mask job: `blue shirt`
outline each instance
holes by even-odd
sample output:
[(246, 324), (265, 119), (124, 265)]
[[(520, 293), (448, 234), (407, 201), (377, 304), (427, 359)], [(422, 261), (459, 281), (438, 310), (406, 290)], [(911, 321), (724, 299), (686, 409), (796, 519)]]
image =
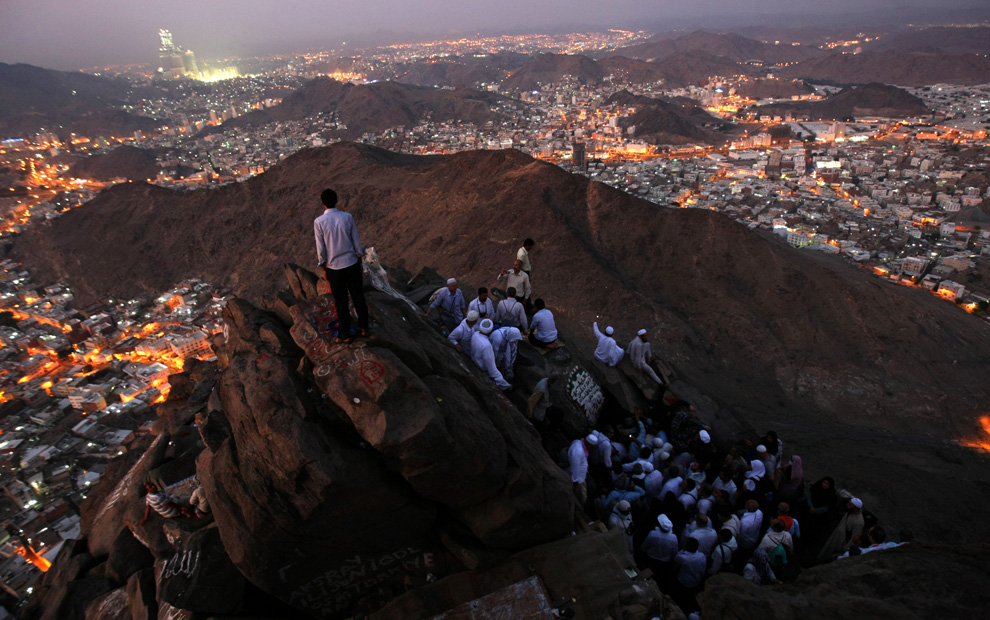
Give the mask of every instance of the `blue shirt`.
[(534, 316), (529, 327), (536, 332), (536, 338), (543, 342), (549, 343), (554, 342), (557, 338), (557, 332), (553, 315), (548, 309), (545, 308), (538, 311)]
[(314, 228), (318, 259), (318, 266), (325, 266), (331, 269), (338, 270), (352, 266), (360, 260), (364, 252), (353, 218), (351, 214), (334, 209), (325, 209), (323, 214), (314, 220)]
[(463, 294), (459, 288), (452, 294), (449, 288), (443, 288), (437, 295), (431, 307), (440, 311), (442, 317), (451, 317), (457, 324), (465, 318), (463, 312), (465, 304)]

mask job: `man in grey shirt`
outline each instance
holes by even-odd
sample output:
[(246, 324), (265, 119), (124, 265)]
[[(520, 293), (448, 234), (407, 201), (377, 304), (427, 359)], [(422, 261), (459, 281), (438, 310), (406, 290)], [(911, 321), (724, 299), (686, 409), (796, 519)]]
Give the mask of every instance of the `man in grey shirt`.
[(339, 324), (338, 342), (351, 343), (351, 318), (349, 312), (349, 298), (353, 300), (358, 317), (359, 336), (367, 336), (369, 328), (368, 306), (364, 297), (362, 259), (364, 252), (353, 218), (350, 214), (336, 209), (337, 195), (332, 189), (325, 189), (320, 196), (325, 209), (324, 213), (313, 221), (318, 258), (318, 266), (323, 268), (325, 277), (330, 286), (337, 312)]

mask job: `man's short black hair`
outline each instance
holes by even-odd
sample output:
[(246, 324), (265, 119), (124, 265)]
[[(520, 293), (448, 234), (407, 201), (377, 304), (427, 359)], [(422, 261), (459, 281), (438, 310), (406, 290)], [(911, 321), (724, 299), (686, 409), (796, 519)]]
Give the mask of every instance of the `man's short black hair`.
[(688, 537), (685, 543), (685, 550), (691, 553), (697, 552), (699, 549), (699, 543), (698, 538)]
[(515, 288), (516, 287), (508, 287), (506, 293), (508, 297), (516, 297), (517, 292)]
[(321, 194), (321, 200), (323, 204), (326, 208), (334, 208), (336, 205), (338, 199), (335, 191), (329, 188), (324, 190)]
[(534, 306), (537, 310), (545, 309), (546, 306), (544, 301), (542, 298), (540, 298), (536, 300), (535, 299)]
[(532, 246), (536, 245), (534, 240), (530, 238), (526, 238), (524, 242), (523, 241), (523, 246)]
[(478, 288), (477, 292), (479, 296), (483, 294), (487, 294), (489, 292), (487, 287), (483, 286)]

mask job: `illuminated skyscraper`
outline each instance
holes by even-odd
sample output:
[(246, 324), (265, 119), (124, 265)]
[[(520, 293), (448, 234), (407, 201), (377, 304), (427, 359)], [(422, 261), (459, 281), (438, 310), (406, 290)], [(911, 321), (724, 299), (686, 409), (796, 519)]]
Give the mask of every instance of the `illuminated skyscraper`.
[(160, 46), (160, 52), (164, 53), (167, 51), (171, 51), (175, 49), (175, 46), (173, 40), (172, 35), (170, 31), (166, 29), (160, 29), (159, 33), (161, 45)]
[(160, 44), (159, 53), (160, 64), (159, 71), (169, 78), (192, 77), (198, 76), (198, 69), (194, 53), (190, 50), (185, 50), (175, 45), (171, 32), (166, 29), (159, 29)]

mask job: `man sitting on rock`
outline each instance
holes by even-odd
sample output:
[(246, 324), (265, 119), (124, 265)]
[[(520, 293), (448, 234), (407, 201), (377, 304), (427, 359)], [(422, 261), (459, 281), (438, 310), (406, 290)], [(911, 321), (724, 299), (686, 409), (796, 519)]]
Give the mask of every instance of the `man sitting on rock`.
[(471, 347), (473, 334), (478, 330), (479, 314), (476, 310), (469, 310), (466, 317), (448, 336), (448, 339), (455, 347), (459, 351), (463, 352), (470, 357), (472, 351)]
[(617, 365), (622, 359), (624, 355), (623, 349), (618, 346), (613, 336), (614, 331), (611, 326), (607, 326), (604, 333), (599, 330), (597, 320), (593, 324), (593, 330), (597, 340), (597, 346), (594, 355), (595, 359), (613, 367)]
[(153, 510), (163, 517), (168, 518), (175, 518), (181, 516), (192, 517), (192, 512), (188, 506), (184, 506), (173, 501), (167, 494), (165, 490), (159, 490), (158, 486), (153, 482), (148, 482), (144, 485), (147, 492), (145, 499), (146, 507), (144, 516), (138, 525), (144, 526), (147, 522)]
[(506, 290), (507, 298), (499, 302), (494, 321), (502, 326), (515, 327), (519, 329), (523, 332), (528, 332), (529, 325), (524, 306), (516, 298), (516, 288), (510, 287)]
[(651, 346), (648, 340), (648, 333), (646, 329), (640, 329), (636, 337), (628, 344), (628, 350), (630, 358), (634, 367), (647, 376), (662, 385), (663, 381), (658, 376), (651, 366), (653, 359), (651, 351)]
[(547, 346), (553, 344), (557, 338), (557, 332), (553, 315), (551, 311), (547, 309), (543, 299), (538, 299), (534, 302), (534, 306), (537, 310), (532, 320), (529, 339), (531, 343), (536, 346)]
[(496, 365), (493, 347), (489, 337), (493, 330), (494, 325), (490, 318), (480, 321), (479, 328), (472, 336), (471, 347), (471, 357), (478, 367), (485, 371), (499, 389), (506, 390), (512, 387), (503, 377)]

